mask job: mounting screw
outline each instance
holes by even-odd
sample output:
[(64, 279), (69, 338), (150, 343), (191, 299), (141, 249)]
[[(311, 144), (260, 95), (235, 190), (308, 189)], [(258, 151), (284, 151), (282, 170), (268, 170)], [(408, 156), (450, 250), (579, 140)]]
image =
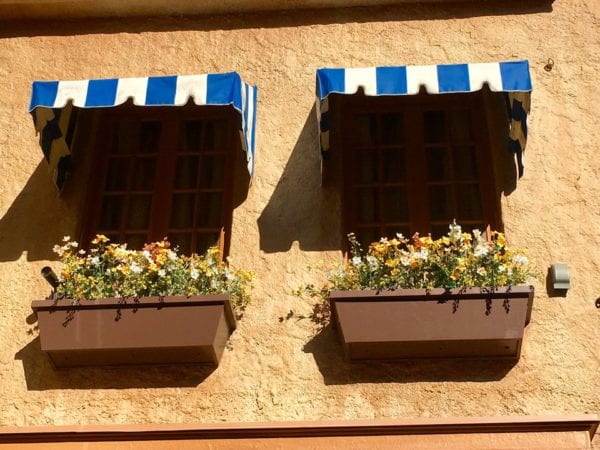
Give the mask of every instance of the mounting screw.
[(544, 70), (548, 72), (552, 71), (553, 68), (555, 63), (554, 63), (553, 59), (549, 58), (547, 63), (544, 67)]

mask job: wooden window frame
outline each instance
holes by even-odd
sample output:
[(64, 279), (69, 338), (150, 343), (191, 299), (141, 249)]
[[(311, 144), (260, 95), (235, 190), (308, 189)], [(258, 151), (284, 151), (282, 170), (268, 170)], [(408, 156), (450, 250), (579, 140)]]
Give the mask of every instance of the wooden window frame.
[[(330, 99), (330, 107), (340, 112), (339, 119), (332, 121), (331, 130), (332, 152), (340, 153), (342, 172), (340, 177), (343, 218), (344, 236), (352, 232), (359, 234), (359, 225), (354, 213), (356, 203), (354, 174), (356, 174), (354, 152), (358, 151), (352, 141), (352, 136), (348, 131), (355, 114), (370, 114), (401, 113), (408, 121), (403, 130), (424, 130), (423, 115), (425, 111), (447, 111), (451, 109), (465, 109), (470, 111), (472, 131), (472, 144), (475, 148), (475, 153), (478, 175), (479, 190), (481, 197), (482, 218), (494, 229), (502, 230), (500, 203), (496, 190), (489, 132), (486, 118), (483, 92), (474, 93), (402, 96), (366, 96), (361, 93), (354, 95), (332, 95)], [(427, 181), (426, 143), (417, 132), (406, 133), (403, 146), (407, 149), (406, 185), (408, 200), (409, 222), (411, 237), (416, 231), (425, 236), (431, 230), (432, 223), (426, 189), (434, 183)], [(387, 224), (382, 219), (382, 189), (386, 184), (381, 173), (383, 162), (379, 162), (378, 183), (380, 203), (378, 217), (380, 234)], [(379, 140), (376, 151), (381, 152), (384, 147)], [(455, 180), (451, 180), (452, 186), (461, 184)], [(443, 144), (451, 148), (452, 143), (448, 141)]]
[[(233, 199), (234, 165), (241, 148), (238, 131), (238, 119), (233, 108), (226, 106), (202, 106), (188, 105), (180, 107), (139, 107), (128, 104), (115, 108), (109, 108), (100, 112), (98, 131), (94, 145), (94, 159), (87, 194), (81, 236), (81, 241), (87, 248), (98, 231), (102, 198), (107, 175), (110, 150), (116, 124), (121, 120), (132, 119), (143, 122), (160, 120), (162, 128), (156, 160), (155, 176), (147, 240), (151, 242), (161, 240), (168, 236), (172, 194), (177, 191), (174, 184), (177, 157), (183, 154), (177, 150), (179, 127), (184, 121), (195, 120), (226, 120), (227, 138), (224, 167), (220, 230), (215, 232), (219, 234), (219, 247), (223, 259), (229, 254), (233, 213)], [(199, 227), (192, 227), (192, 248), (196, 248), (195, 234), (206, 230)], [(197, 193), (211, 191), (211, 188), (199, 188), (187, 190)], [(125, 219), (121, 219), (120, 231), (121, 237), (126, 230), (124, 226)], [(197, 153), (198, 157), (214, 153), (206, 151)], [(134, 191), (128, 188), (122, 192), (129, 196)], [(188, 228), (170, 231), (174, 232), (187, 232)], [(194, 217), (198, 216), (197, 196)], [(132, 170), (128, 171), (130, 178)], [(162, 179), (160, 173), (165, 175)], [(132, 156), (134, 161), (137, 156)]]

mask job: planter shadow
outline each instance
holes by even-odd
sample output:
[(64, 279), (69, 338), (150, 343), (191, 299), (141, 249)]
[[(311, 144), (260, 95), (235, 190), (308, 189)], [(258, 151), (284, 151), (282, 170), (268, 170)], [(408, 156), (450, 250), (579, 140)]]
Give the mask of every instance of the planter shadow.
[(143, 388), (196, 387), (206, 379), (216, 370), (216, 366), (210, 366), (194, 364), (180, 365), (157, 365), (114, 367), (90, 367), (55, 369), (51, 362), (41, 350), (40, 345), (40, 338), (38, 336), (15, 354), (15, 360), (22, 361), (27, 388), (31, 391), (41, 391), (57, 389), (120, 389)]
[(345, 361), (343, 349), (336, 331), (332, 326), (328, 324), (303, 347), (304, 353), (312, 353), (326, 385), (340, 385), (362, 383), (401, 383), (449, 381), (456, 382), (485, 382), (502, 380), (516, 364), (517, 360), (410, 360), (387, 362), (378, 361), (356, 362)]

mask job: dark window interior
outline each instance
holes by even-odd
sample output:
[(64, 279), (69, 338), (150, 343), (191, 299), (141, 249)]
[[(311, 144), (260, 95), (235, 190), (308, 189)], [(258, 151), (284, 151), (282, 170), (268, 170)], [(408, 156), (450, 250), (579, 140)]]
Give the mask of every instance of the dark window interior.
[(499, 203), (496, 197), (491, 156), (481, 93), (466, 94), (426, 95), (395, 97), (338, 96), (336, 106), (343, 114), (338, 130), (333, 130), (332, 151), (342, 152), (343, 173), (342, 177), (345, 231), (356, 233), (363, 246), (382, 237), (393, 237), (398, 231), (408, 237), (418, 231), (422, 236), (430, 233), (435, 238), (447, 233), (449, 224), (455, 219), (467, 231), (475, 228), (484, 229), (488, 224), (497, 230), (501, 227)]
[(144, 243), (167, 238), (185, 254), (204, 253), (209, 246), (220, 244), (225, 256), (228, 252), (232, 215), (232, 169), (234, 154), (240, 147), (234, 112), (230, 108), (220, 107), (140, 108), (129, 106), (103, 111), (97, 145), (96, 163), (91, 180), (83, 242), (89, 242), (96, 233), (106, 234), (114, 242), (126, 242), (130, 248), (140, 249)]

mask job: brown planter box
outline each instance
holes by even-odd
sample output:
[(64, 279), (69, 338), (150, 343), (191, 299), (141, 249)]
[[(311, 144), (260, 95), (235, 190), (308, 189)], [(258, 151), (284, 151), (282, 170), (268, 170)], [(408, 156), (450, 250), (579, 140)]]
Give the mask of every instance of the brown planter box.
[(482, 288), (460, 289), (400, 289), (393, 291), (331, 291), (330, 298), (333, 325), (338, 329), (347, 360), (434, 358), (496, 358), (519, 359), (524, 330), (530, 319), (534, 292), (532, 285), (491, 289)]
[(50, 358), (56, 367), (174, 363), (201, 363), (218, 364), (229, 336), (236, 326), (229, 295), (210, 295), (206, 296), (180, 297), (143, 297), (139, 299), (129, 299), (113, 298), (81, 301), (75, 304), (72, 300), (53, 300), (33, 301), (32, 308), (37, 315), (40, 334), (41, 348)]

